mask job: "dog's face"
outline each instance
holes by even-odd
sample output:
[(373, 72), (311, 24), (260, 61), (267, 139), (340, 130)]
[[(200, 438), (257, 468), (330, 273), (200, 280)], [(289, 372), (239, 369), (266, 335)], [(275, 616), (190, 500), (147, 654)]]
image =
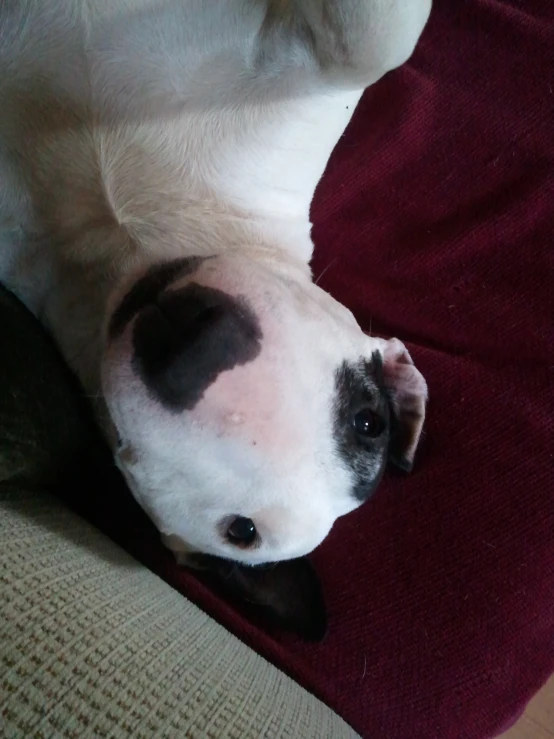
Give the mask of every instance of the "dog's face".
[(134, 495), (176, 552), (199, 552), (251, 565), (297, 558), (312, 551), (325, 538), (337, 518), (357, 507), (373, 493), (391, 455), (401, 466), (410, 467), (423, 422), (426, 385), (401, 342), (371, 338), (363, 333), (350, 312), (305, 277), (235, 255), (181, 260), (157, 265), (118, 290), (107, 324), (102, 373), (103, 391), (119, 441), (115, 457)]

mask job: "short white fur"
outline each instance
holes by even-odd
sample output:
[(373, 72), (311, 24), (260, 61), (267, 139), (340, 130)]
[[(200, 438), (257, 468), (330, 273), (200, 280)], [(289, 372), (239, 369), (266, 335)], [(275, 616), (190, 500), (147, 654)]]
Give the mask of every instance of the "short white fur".
[[(349, 312), (311, 282), (309, 264), (312, 254), (309, 211), (315, 187), (365, 88), (410, 57), (430, 12), (430, 0), (26, 0), (3, 0), (0, 11), (0, 280), (17, 294), (53, 334), (66, 359), (96, 403), (98, 419), (135, 496), (175, 551), (198, 550), (251, 563), (291, 558), (310, 552), (324, 539), (337, 517), (357, 507), (349, 492), (351, 480), (333, 445), (331, 415), (334, 367), (385, 350), (385, 341), (364, 336)], [(131, 369), (129, 328), (116, 346), (106, 346), (105, 326), (115, 305), (149, 265), (188, 255), (218, 256), (187, 278), (249, 298), (259, 317), (265, 346), (258, 360), (221, 376), (186, 420), (167, 413), (152, 400)], [(263, 541), (256, 549), (234, 549), (217, 533), (218, 522), (228, 513), (253, 517)]]

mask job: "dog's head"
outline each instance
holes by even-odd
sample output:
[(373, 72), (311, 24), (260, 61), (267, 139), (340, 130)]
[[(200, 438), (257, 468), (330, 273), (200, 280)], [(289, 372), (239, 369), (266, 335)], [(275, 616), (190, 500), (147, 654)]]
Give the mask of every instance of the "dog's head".
[(389, 460), (405, 469), (410, 469), (424, 419), (426, 386), (404, 346), (398, 341), (367, 337), (348, 310), (311, 282), (308, 275), (238, 255), (191, 258), (156, 265), (116, 291), (108, 317), (102, 371), (103, 392), (118, 439), (116, 460), (134, 495), (164, 536), (169, 547), (182, 556), (197, 553), (249, 565), (298, 559), (320, 545), (337, 519), (371, 497)]

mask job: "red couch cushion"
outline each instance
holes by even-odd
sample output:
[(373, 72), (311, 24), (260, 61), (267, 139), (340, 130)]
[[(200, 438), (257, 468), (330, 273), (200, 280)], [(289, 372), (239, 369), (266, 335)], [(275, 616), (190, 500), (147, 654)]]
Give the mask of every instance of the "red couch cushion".
[(554, 376), (554, 3), (550, 0), (436, 0), (433, 17), (411, 62), (369, 90), (332, 160), (314, 202), (315, 274), (324, 272), (320, 284), (353, 309), (364, 329), (405, 339), (430, 388), (429, 419), (414, 473), (406, 479), (389, 475), (373, 501), (341, 520), (313, 558), (325, 584), (331, 627), (325, 642), (314, 646), (252, 624), (188, 573), (177, 568), (136, 506), (122, 493), (90, 506), (89, 514), (143, 560), (238, 635), (332, 706), (365, 737), (382, 739), (485, 739), (507, 726), (554, 668), (554, 460), (553, 456)]

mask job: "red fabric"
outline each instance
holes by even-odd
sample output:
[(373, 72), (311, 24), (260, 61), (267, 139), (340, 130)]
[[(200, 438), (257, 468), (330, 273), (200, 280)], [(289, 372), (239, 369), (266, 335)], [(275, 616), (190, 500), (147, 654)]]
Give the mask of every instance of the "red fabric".
[(257, 627), (172, 563), (142, 515), (123, 495), (108, 501), (112, 519), (104, 528), (239, 636), (337, 710), (362, 736), (374, 739), (485, 739), (505, 728), (554, 669), (554, 348), (554, 175), (554, 2), (550, 0), (436, 0), (433, 17), (411, 62), (369, 90), (333, 158), (314, 203), (315, 274), (325, 271), (320, 284), (353, 309), (365, 329), (406, 339), (417, 364), (428, 380), (431, 397), (426, 433), (413, 475), (405, 479), (389, 475), (373, 501), (341, 520), (313, 558), (324, 582), (331, 617), (328, 638), (316, 647)]

